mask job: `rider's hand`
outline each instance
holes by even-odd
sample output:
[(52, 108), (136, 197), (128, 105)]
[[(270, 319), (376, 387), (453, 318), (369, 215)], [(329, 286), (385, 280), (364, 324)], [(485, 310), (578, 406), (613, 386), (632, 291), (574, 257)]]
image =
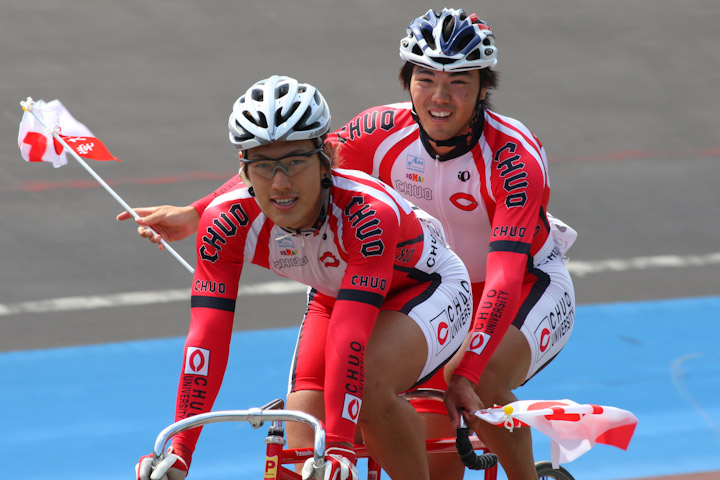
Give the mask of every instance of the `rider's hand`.
[[(468, 378), (458, 375), (453, 375), (444, 394), (444, 402), (454, 428), (459, 428), (461, 411), (468, 412), (472, 412), (483, 408), (483, 405), (475, 390), (475, 386)], [(477, 417), (465, 415), (469, 427), (473, 430), (478, 421)]]
[(173, 453), (173, 447), (170, 447), (159, 463), (152, 469), (152, 461), (153, 455), (151, 454), (141, 457), (138, 463), (135, 467), (136, 477), (137, 480), (184, 480), (188, 473), (189, 461), (187, 461), (177, 453)]
[[(167, 242), (182, 240), (195, 232), (198, 226), (200, 217), (197, 211), (191, 206), (182, 207), (167, 205), (162, 206), (146, 207), (132, 209), (140, 218), (135, 219), (138, 225), (138, 233), (142, 238), (147, 238), (153, 243), (158, 244), (158, 249), (162, 250), (161, 238)], [(129, 212), (125, 211), (116, 216), (117, 220), (125, 220), (133, 218)]]
[[(326, 448), (324, 471), (321, 477), (324, 480), (358, 480), (359, 478), (355, 465), (355, 452), (349, 448), (333, 447)], [(312, 457), (305, 462), (302, 472), (302, 480), (314, 480), (314, 459)]]

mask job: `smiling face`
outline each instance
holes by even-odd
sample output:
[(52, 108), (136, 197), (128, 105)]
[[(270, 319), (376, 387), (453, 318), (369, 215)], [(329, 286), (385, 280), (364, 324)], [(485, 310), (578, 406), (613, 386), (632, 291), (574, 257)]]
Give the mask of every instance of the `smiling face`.
[[(410, 94), (421, 125), (430, 137), (435, 140), (447, 140), (459, 135), (469, 132), (469, 124), (473, 117), (477, 100), (483, 100), (488, 88), (480, 88), (480, 81), (478, 69), (464, 72), (441, 72), (418, 66), (414, 66), (410, 82)], [(454, 147), (438, 147), (433, 144), (436, 153), (443, 154), (451, 151)]]
[[(321, 184), (323, 176), (329, 174), (325, 165), (319, 158), (319, 153), (315, 153), (310, 156), (301, 156), (316, 149), (314, 143), (308, 139), (299, 141), (279, 142), (250, 149), (246, 153), (246, 166), (245, 173), (252, 184), (256, 200), (265, 214), (276, 224), (282, 227), (295, 230), (312, 227), (318, 217), (323, 201), (323, 190)], [(284, 168), (276, 165), (281, 157)]]

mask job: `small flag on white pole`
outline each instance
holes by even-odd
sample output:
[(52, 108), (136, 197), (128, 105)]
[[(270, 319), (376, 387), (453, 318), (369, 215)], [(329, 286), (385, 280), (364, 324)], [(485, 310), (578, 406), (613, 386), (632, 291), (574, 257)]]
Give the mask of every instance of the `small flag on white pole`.
[[(18, 142), (22, 157), (28, 162), (50, 162), (57, 168), (66, 164), (67, 160), (66, 152), (59, 140), (54, 138), (55, 133), (69, 145), (72, 151), (84, 158), (103, 161), (114, 160), (121, 161), (111, 154), (102, 142), (83, 124), (77, 121), (62, 104), (59, 100), (54, 100), (48, 103), (39, 100), (32, 105), (31, 111), (25, 110), (19, 129)], [(48, 129), (46, 125), (53, 129)]]
[[(102, 161), (120, 160), (112, 155), (101, 141), (95, 137), (87, 127), (76, 120), (57, 99), (47, 103), (42, 100), (34, 101), (29, 96), (26, 101), (20, 102), (24, 112), (19, 128), (18, 143), (23, 159), (30, 162), (50, 162), (57, 168), (67, 163), (66, 151), (70, 153), (98, 182), (114, 198), (135, 218), (140, 218), (129, 205), (82, 159), (84, 158)], [(194, 269), (171, 247), (161, 238), (161, 244), (188, 270), (194, 274)]]
[(631, 412), (614, 407), (584, 404), (566, 400), (526, 400), (513, 402), (503, 407), (495, 407), (474, 412), (480, 419), (499, 426), (504, 426), (511, 432), (513, 428), (528, 426), (536, 429), (551, 438), (551, 460), (555, 469), (559, 464), (569, 462), (584, 454), (597, 443), (610, 445), (626, 450), (634, 433), (638, 420)]

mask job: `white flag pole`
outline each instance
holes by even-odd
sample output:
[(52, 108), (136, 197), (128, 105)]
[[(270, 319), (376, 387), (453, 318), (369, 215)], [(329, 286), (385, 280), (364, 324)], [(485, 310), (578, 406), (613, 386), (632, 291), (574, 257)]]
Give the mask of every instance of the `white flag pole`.
[[(43, 120), (34, 110), (34, 101), (29, 96), (28, 99), (20, 102), (23, 110), (33, 115), (38, 121), (63, 147), (70, 154), (85, 168), (115, 200), (122, 205), (124, 209), (136, 219), (141, 217), (92, 169), (59, 135), (56, 127), (50, 130)], [(161, 243), (190, 273), (194, 273), (194, 268), (185, 261), (165, 240), (161, 238)], [(155, 234), (158, 233), (146, 226)]]

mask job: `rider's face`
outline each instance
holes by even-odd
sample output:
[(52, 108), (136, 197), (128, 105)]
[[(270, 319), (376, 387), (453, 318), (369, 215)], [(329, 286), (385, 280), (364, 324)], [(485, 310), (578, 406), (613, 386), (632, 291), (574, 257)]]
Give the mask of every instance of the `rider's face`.
[[(310, 228), (318, 217), (323, 198), (322, 193), (321, 180), (326, 171), (325, 165), (321, 162), (317, 152), (311, 156), (292, 155), (306, 153), (315, 150), (313, 142), (309, 140), (279, 142), (254, 148), (246, 151), (248, 164), (246, 173), (253, 186), (255, 197), (264, 213), (277, 225), (291, 229)], [(280, 157), (286, 157), (281, 161), (290, 168), (286, 170), (277, 167), (273, 172), (272, 167)], [(269, 175), (258, 174), (269, 170), (272, 174), (271, 178), (265, 178)], [(309, 162), (308, 166), (303, 162)]]
[[(483, 99), (486, 93), (486, 87), (481, 92), (479, 71), (475, 70), (463, 72), (443, 72), (432, 70), (418, 66), (414, 66), (410, 83), (410, 94), (420, 122), (422, 126), (430, 137), (436, 140), (446, 140), (465, 133), (469, 130), (469, 124), (473, 116), (478, 95)], [(452, 146), (438, 149), (438, 153), (446, 153), (441, 150), (451, 150)]]

